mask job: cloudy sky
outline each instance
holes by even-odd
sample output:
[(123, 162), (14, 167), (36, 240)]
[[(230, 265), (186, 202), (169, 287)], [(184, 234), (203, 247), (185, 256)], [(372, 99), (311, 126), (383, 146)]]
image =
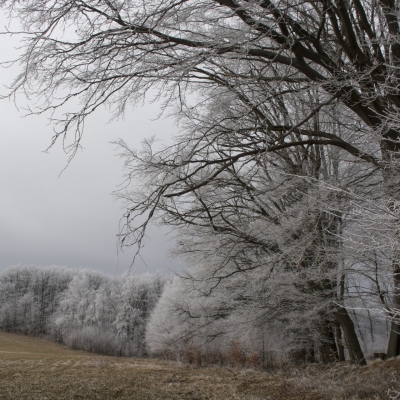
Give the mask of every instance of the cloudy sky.
[[(139, 148), (143, 138), (155, 135), (166, 142), (177, 129), (171, 120), (165, 119), (154, 120), (159, 111), (159, 104), (149, 104), (128, 112), (124, 120), (108, 123), (110, 117), (104, 109), (88, 120), (82, 143), (84, 148), (60, 176), (61, 172), (67, 163), (68, 157), (63, 151), (61, 141), (47, 153), (43, 151), (49, 146), (54, 128), (49, 124), (45, 116), (24, 116), (24, 111), (8, 100), (0, 100), (0, 271), (14, 264), (63, 265), (71, 267), (96, 269), (113, 274), (121, 273), (128, 268), (133, 256), (133, 251), (117, 255), (116, 240), (119, 220), (123, 213), (122, 203), (116, 200), (111, 194), (123, 180), (122, 160), (117, 156), (118, 152), (111, 142), (121, 138), (133, 147)], [(142, 254), (143, 261), (139, 258), (132, 268), (138, 272), (174, 269), (178, 263), (166, 257), (167, 250), (172, 244), (165, 232), (152, 227)], [(0, 35), (0, 46), (1, 62), (15, 56), (18, 39)], [(7, 89), (2, 85), (9, 85), (18, 72), (17, 67), (0, 70), (1, 95), (7, 94)], [(24, 105), (24, 98), (19, 98), (18, 105)]]

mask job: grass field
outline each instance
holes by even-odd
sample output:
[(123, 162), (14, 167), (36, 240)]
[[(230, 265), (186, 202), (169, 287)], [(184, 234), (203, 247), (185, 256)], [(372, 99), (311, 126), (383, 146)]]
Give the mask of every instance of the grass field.
[(213, 367), (200, 369), (178, 363), (158, 360), (105, 357), (77, 351), (71, 351), (41, 339), (0, 332), (0, 399), (175, 399), (247, 399), (292, 400), (356, 399), (389, 399), (387, 392), (390, 387), (396, 387), (400, 369), (400, 362), (396, 360), (383, 363), (374, 363), (368, 367), (358, 368), (350, 366), (313, 366), (305, 368), (291, 368), (272, 373), (260, 371)]

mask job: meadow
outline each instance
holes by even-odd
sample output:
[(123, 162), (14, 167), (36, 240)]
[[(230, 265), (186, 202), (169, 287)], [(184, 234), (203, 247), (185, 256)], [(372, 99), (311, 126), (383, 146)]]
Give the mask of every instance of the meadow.
[(224, 367), (214, 367), (200, 368), (172, 361), (101, 356), (81, 351), (72, 351), (42, 339), (20, 335), (0, 332), (0, 399), (164, 399), (214, 399), (218, 400), (227, 399), (310, 400), (341, 399), (377, 399), (390, 398), (388, 390), (398, 387), (397, 381), (400, 375), (400, 363), (397, 359), (386, 362), (372, 362), (368, 367), (315, 365), (304, 367), (286, 366), (274, 371), (262, 371)]

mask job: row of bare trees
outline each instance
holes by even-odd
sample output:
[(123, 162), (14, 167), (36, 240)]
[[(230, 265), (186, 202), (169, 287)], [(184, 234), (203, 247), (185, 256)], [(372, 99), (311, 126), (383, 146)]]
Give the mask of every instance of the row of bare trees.
[[(177, 120), (181, 130), (173, 145), (157, 150), (149, 140), (141, 152), (130, 149), (128, 144), (119, 141), (131, 184), (118, 194), (128, 203), (121, 229), (121, 246), (142, 245), (148, 223), (153, 220), (173, 228), (178, 236), (176, 251), (195, 267), (181, 276), (183, 286), (190, 287), (188, 299), (197, 299), (193, 310), (188, 302), (175, 302), (171, 310), (191, 321), (200, 321), (208, 341), (219, 335), (218, 323), (231, 319), (240, 308), (250, 324), (273, 330), (278, 326), (302, 350), (317, 342), (321, 361), (344, 359), (346, 350), (351, 361), (365, 365), (365, 355), (350, 312), (355, 308), (391, 322), (386, 357), (400, 355), (399, 313), (400, 307), (399, 179), (400, 41), (399, 7), (393, 0), (324, 0), (299, 2), (288, 0), (150, 0), (81, 0), (29, 1), (2, 0), (3, 9), (22, 23), (25, 50), (19, 60), (22, 70), (13, 87), (11, 97), (22, 91), (38, 99), (34, 112), (54, 111), (52, 118), (58, 129), (53, 140), (76, 133), (69, 149), (73, 157), (81, 139), (85, 118), (103, 104), (109, 106), (118, 117), (130, 105), (142, 101), (152, 87)], [(64, 114), (56, 114), (70, 103), (72, 108)], [(72, 107), (77, 96), (81, 100), (79, 108)]]
[(130, 355), (143, 356), (147, 353), (144, 343), (146, 326), (151, 312), (154, 308), (162, 292), (166, 279), (156, 275), (141, 275), (127, 274), (117, 277), (111, 277), (92, 270), (75, 270), (63, 267), (14, 266), (0, 274), (0, 330), (37, 336), (43, 336), (64, 344), (71, 348), (112, 355)]
[[(175, 345), (184, 347), (193, 340), (200, 341), (207, 347), (208, 342), (237, 332), (236, 324), (242, 325), (244, 342), (256, 331), (276, 337), (277, 332), (290, 340), (285, 349), (305, 356), (317, 349), (321, 361), (344, 360), (346, 347), (348, 356), (353, 362), (365, 364), (365, 354), (372, 355), (371, 340), (363, 341), (356, 329), (354, 310), (365, 310), (357, 313), (360, 319), (367, 310), (374, 329), (380, 331), (380, 342), (374, 351), (385, 352), (386, 328), (383, 320), (391, 308), (393, 289), (391, 262), (395, 219), (386, 205), (378, 206), (377, 201), (368, 203), (363, 192), (376, 185), (375, 176), (365, 178), (364, 185), (355, 185), (353, 172), (345, 169), (329, 183), (305, 174), (301, 176), (287, 172), (287, 165), (278, 158), (268, 168), (261, 157), (258, 163), (248, 163), (235, 170), (229, 169), (205, 187), (189, 193), (179, 199), (163, 198), (157, 206), (166, 224), (185, 228), (178, 231), (176, 252), (194, 267), (180, 275), (177, 293), (167, 292), (161, 304), (165, 314), (175, 316), (177, 329), (171, 335), (167, 329), (165, 336), (161, 328), (166, 319), (157, 320), (163, 313), (154, 316), (148, 332), (161, 347), (154, 346), (159, 350), (175, 340)], [(166, 181), (173, 173), (164, 174), (146, 158), (151, 153), (145, 153), (134, 163), (142, 163), (141, 176), (149, 198), (158, 184), (157, 176)], [(137, 197), (137, 192), (130, 196), (131, 204)], [(328, 165), (327, 157), (320, 164)]]

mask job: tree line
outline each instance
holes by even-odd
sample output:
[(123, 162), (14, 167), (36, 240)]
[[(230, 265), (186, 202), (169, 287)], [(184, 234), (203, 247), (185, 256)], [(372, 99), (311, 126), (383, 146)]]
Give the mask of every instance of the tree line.
[(14, 266), (0, 274), (0, 329), (35, 336), (42, 336), (66, 345), (71, 348), (118, 356), (143, 356), (147, 354), (145, 344), (145, 329), (151, 312), (154, 308), (162, 292), (166, 279), (158, 275), (139, 275), (129, 274), (113, 277), (91, 270), (76, 270), (64, 267)]
[[(92, 270), (76, 270), (59, 266), (45, 267), (19, 265), (10, 268), (0, 274), (0, 330), (44, 337), (75, 349), (116, 356), (164, 357), (204, 365), (212, 363), (259, 366), (272, 366), (285, 361), (296, 362), (328, 361), (318, 344), (319, 337), (313, 330), (313, 325), (306, 316), (299, 320), (298, 311), (285, 309), (286, 320), (278, 320), (277, 316), (269, 317), (260, 313), (259, 303), (266, 300), (257, 283), (248, 288), (248, 282), (256, 282), (240, 276), (234, 286), (222, 286), (217, 293), (207, 298), (193, 286), (193, 281), (176, 277), (172, 280), (162, 276), (146, 274), (138, 275), (127, 273), (114, 277)], [(381, 316), (358, 310), (351, 314), (365, 357), (372, 357), (374, 352), (383, 352), (389, 330), (388, 321)], [(233, 292), (237, 296), (248, 297), (245, 305), (242, 299), (231, 300)], [(343, 341), (343, 359), (349, 356), (349, 350)], [(340, 361), (337, 354), (330, 354), (328, 360)], [(221, 315), (221, 302), (225, 302), (225, 315)], [(308, 302), (306, 307), (315, 307), (312, 302)], [(298, 305), (304, 314), (305, 305)], [(281, 288), (282, 293), (287, 290), (286, 286)], [(255, 294), (250, 297), (250, 288)], [(215, 313), (220, 314), (217, 322)], [(279, 301), (285, 297), (280, 294)], [(312, 315), (314, 310), (307, 312)]]

